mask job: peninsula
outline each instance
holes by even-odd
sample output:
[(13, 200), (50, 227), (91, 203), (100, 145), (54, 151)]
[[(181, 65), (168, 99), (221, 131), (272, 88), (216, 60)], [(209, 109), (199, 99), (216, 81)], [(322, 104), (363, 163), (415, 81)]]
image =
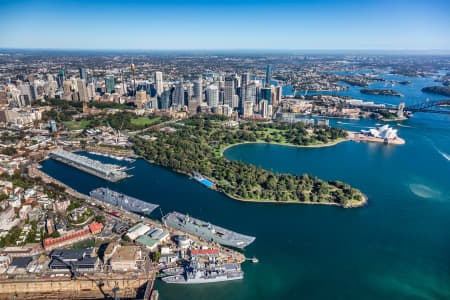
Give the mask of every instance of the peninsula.
[(435, 94), (446, 96), (450, 96), (450, 87), (438, 86), (429, 86), (431, 87), (426, 87), (422, 88), (422, 92), (430, 93)]
[(143, 138), (138, 135), (132, 138), (135, 152), (149, 161), (186, 175), (199, 174), (206, 177), (213, 182), (215, 189), (235, 199), (245, 201), (289, 203), (324, 204), (346, 207), (354, 207), (363, 205), (367, 199), (361, 192), (340, 181), (325, 181), (307, 174), (299, 176), (290, 174), (278, 174), (242, 162), (230, 161), (223, 157), (222, 153), (225, 148), (235, 144), (251, 142), (272, 143), (294, 146), (324, 146), (344, 140), (348, 134), (343, 130), (334, 127), (305, 125), (301, 123), (292, 124), (259, 122), (247, 122), (239, 125), (226, 117), (218, 115), (197, 115), (171, 125), (171, 130), (156, 127), (145, 134), (152, 135), (153, 139)]
[(395, 90), (389, 89), (361, 89), (360, 92), (364, 94), (373, 95), (377, 95), (392, 96), (403, 97), (403, 95), (394, 91)]

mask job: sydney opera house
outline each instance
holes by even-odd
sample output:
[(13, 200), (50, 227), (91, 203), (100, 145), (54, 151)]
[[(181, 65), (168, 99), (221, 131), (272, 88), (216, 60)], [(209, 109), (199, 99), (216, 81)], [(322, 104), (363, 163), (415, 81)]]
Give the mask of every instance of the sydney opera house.
[(377, 138), (387, 139), (390, 140), (397, 139), (398, 137), (397, 133), (397, 129), (393, 129), (388, 126), (389, 125), (385, 125), (376, 129), (362, 130), (361, 132), (366, 135)]

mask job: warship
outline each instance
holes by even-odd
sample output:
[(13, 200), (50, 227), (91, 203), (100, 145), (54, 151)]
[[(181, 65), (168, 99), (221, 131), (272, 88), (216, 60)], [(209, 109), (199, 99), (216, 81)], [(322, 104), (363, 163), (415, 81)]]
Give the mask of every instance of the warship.
[(153, 211), (160, 205), (148, 203), (130, 196), (125, 195), (111, 190), (107, 188), (98, 188), (90, 192), (90, 197), (94, 198), (107, 203), (135, 213), (141, 213), (149, 215)]
[(193, 259), (189, 265), (184, 268), (184, 273), (176, 275), (164, 277), (162, 280), (167, 283), (186, 284), (197, 284), (219, 282), (243, 279), (244, 275), (243, 271), (231, 264), (224, 265), (212, 264), (202, 266), (197, 260)]
[(207, 241), (214, 242), (224, 246), (229, 246), (242, 249), (252, 243), (255, 239), (255, 237), (240, 234), (206, 222), (199, 220), (177, 212), (173, 212), (164, 216), (162, 220), (165, 225), (199, 237)]

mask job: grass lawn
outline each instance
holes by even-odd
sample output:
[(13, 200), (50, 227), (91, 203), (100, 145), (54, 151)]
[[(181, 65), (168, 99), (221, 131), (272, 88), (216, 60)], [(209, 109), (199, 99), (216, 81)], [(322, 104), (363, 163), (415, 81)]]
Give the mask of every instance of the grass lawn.
[(134, 125), (139, 126), (146, 126), (153, 125), (159, 122), (160, 122), (161, 119), (158, 117), (150, 119), (151, 118), (145, 117), (139, 117), (131, 119), (131, 123)]
[(64, 125), (68, 127), (70, 130), (74, 130), (85, 129), (88, 125), (91, 122), (88, 120), (79, 120), (77, 121), (68, 121), (64, 122)]

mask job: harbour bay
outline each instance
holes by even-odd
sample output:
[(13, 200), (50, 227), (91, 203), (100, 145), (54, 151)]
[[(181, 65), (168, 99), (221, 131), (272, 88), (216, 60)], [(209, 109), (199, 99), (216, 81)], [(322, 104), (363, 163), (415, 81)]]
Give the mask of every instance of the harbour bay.
[[(229, 148), (224, 154), (227, 159), (239, 160), (277, 172), (299, 174), (308, 173), (326, 180), (339, 179), (359, 189), (369, 197), (369, 203), (365, 207), (353, 209), (326, 206), (284, 205), (240, 202), (206, 188), (187, 177), (148, 163), (140, 158), (132, 165), (136, 168), (129, 172), (135, 176), (116, 183), (108, 182), (52, 160), (43, 161), (43, 171), (81, 192), (86, 193), (95, 188), (104, 186), (161, 206), (163, 213), (176, 210), (242, 233), (256, 236), (256, 241), (244, 251), (247, 257), (257, 256), (259, 264), (244, 263), (245, 277), (243, 281), (197, 286), (171, 286), (157, 282), (162, 299), (296, 299), (447, 299), (450, 295), (450, 182), (450, 162), (446, 156), (450, 153), (450, 129), (446, 117), (419, 115), (396, 126), (401, 137), (405, 138), (407, 144), (398, 146), (379, 144), (347, 142), (325, 148), (301, 148), (261, 144), (247, 144)], [(352, 131), (375, 126), (376, 122), (369, 120), (353, 121), (343, 120), (342, 126)], [(405, 101), (415, 98), (418, 84), (405, 88)], [(127, 165), (131, 164), (99, 156), (87, 155), (104, 161)], [(337, 120), (330, 120), (335, 126)]]

